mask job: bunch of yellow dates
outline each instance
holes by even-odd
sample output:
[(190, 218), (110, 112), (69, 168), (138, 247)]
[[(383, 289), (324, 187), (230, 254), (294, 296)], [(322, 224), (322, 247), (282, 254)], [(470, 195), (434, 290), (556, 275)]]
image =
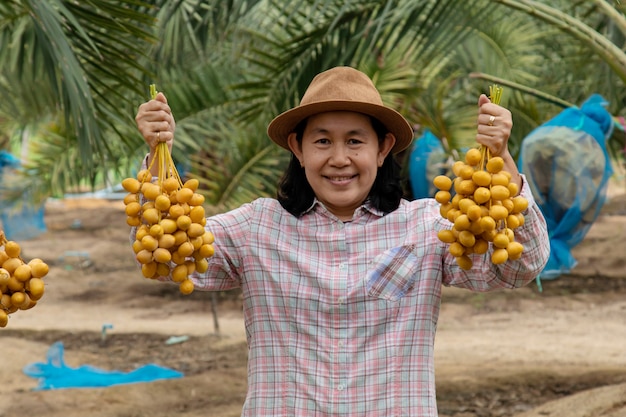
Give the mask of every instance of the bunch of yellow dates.
[(471, 148), (465, 155), (464, 161), (456, 161), (452, 168), (454, 178), (443, 175), (434, 178), (433, 183), (438, 190), (434, 198), (441, 204), (440, 215), (452, 224), (451, 229), (439, 231), (438, 238), (449, 245), (449, 252), (455, 256), (458, 264), (464, 269), (471, 269), (473, 263), (469, 254), (487, 254), (491, 244), (494, 248), (490, 260), (495, 264), (501, 264), (509, 260), (519, 259), (524, 249), (523, 245), (515, 241), (514, 230), (525, 223), (522, 212), (528, 207), (528, 201), (523, 197), (518, 195), (518, 185), (511, 181), (511, 175), (504, 169), (504, 160), (499, 156), (489, 157), (487, 148), (481, 146), (480, 148)]
[[(136, 178), (127, 178), (122, 181), (123, 188), (129, 193), (124, 200), (128, 224), (138, 228), (133, 246), (137, 261), (142, 265), (142, 274), (147, 278), (156, 278), (171, 275), (173, 281), (178, 283), (181, 293), (190, 294), (194, 289), (194, 285), (189, 276), (196, 271), (205, 272), (208, 268), (208, 258), (214, 255), (214, 238), (212, 233), (205, 230), (206, 221), (203, 195), (197, 192), (199, 181), (193, 178), (183, 183), (178, 173), (167, 144), (163, 141), (156, 146), (154, 156), (147, 169), (140, 171)], [(150, 84), (150, 98), (155, 99), (157, 94), (156, 85)], [(158, 177), (153, 180), (151, 168), (157, 162)]]
[(124, 200), (128, 225), (138, 227), (133, 247), (137, 260), (141, 265), (142, 275), (148, 278), (171, 275), (173, 281), (178, 283), (181, 293), (186, 294), (193, 292), (194, 284), (188, 277), (195, 271), (204, 272), (208, 269), (208, 258), (214, 255), (214, 238), (212, 233), (205, 230), (206, 219), (203, 205), (204, 197), (196, 192), (199, 184), (197, 179), (189, 179), (183, 185), (177, 175), (162, 178), (153, 183), (151, 172), (147, 169), (139, 172), (136, 178), (126, 178), (121, 184), (128, 193)]
[(37, 258), (31, 260), (27, 263), (20, 257), (21, 251), (20, 245), (14, 241), (8, 241), (0, 231), (0, 327), (7, 327), (9, 315), (20, 310), (27, 310), (33, 308), (42, 297), (44, 293), (44, 283), (43, 278), (49, 273), (49, 267), (45, 262)]

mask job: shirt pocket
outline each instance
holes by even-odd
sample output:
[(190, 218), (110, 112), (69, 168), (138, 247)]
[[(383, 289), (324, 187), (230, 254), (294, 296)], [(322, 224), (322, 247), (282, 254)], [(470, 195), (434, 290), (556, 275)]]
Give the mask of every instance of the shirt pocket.
[(408, 293), (413, 286), (418, 272), (418, 260), (413, 251), (413, 246), (403, 246), (390, 249), (375, 258), (366, 276), (366, 289), (369, 296), (375, 297), (391, 301), (398, 301)]

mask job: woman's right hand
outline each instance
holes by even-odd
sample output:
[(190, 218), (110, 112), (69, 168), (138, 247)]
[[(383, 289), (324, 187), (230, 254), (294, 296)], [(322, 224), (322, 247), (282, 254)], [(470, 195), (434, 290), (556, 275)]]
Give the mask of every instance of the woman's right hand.
[(149, 145), (151, 154), (155, 150), (158, 142), (167, 142), (170, 151), (173, 143), (175, 127), (175, 121), (165, 95), (159, 92), (155, 98), (140, 105), (137, 113), (135, 119), (138, 129), (144, 138), (145, 142)]
[[(140, 105), (135, 120), (139, 131), (142, 135), (145, 141), (149, 146), (150, 151), (148, 165), (153, 158), (159, 142), (166, 142), (171, 153), (174, 138), (175, 124), (175, 120), (173, 116), (164, 94), (159, 92), (155, 98)], [(153, 167), (153, 171), (158, 171), (158, 167)]]

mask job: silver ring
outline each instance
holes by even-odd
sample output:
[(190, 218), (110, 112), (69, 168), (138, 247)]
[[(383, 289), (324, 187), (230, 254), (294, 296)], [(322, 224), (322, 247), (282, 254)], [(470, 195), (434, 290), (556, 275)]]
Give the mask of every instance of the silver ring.
[(495, 116), (491, 115), (489, 119), (488, 124), (489, 126), (493, 126), (494, 122), (496, 118)]

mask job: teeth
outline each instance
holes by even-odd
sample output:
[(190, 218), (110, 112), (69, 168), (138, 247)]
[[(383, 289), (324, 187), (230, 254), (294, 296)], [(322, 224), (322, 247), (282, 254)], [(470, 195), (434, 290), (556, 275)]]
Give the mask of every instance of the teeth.
[(333, 181), (341, 181), (348, 180), (352, 177), (331, 177), (329, 178)]

